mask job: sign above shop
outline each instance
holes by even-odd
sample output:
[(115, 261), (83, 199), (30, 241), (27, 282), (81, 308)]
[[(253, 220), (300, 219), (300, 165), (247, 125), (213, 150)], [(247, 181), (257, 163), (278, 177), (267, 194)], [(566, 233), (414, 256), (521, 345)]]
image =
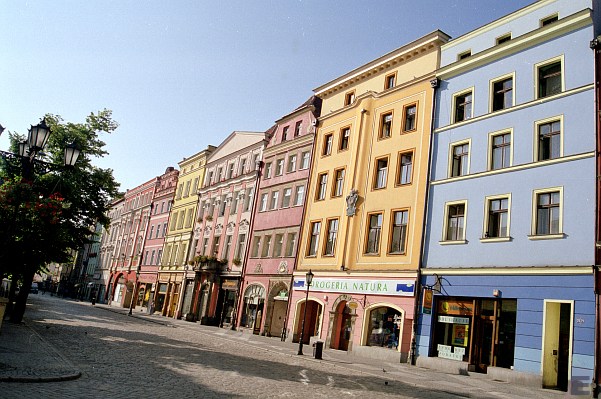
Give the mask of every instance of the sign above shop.
[[(413, 296), (415, 289), (415, 282), (412, 280), (374, 280), (352, 279), (318, 278), (314, 277), (309, 291), (361, 294), (386, 295), (397, 296)], [(298, 291), (306, 291), (306, 286), (305, 279), (301, 277), (294, 280), (294, 289)]]

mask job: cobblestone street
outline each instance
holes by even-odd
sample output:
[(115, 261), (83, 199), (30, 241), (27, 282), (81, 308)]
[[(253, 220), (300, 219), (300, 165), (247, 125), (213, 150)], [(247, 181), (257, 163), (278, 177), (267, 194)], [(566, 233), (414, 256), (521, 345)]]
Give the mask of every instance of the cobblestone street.
[[(479, 380), (469, 377), (436, 373), (405, 366), (406, 372), (391, 371), (385, 375), (381, 367), (376, 371), (376, 366), (337, 363), (332, 360), (316, 361), (310, 357), (311, 347), (306, 347), (305, 356), (298, 356), (291, 345), (282, 345), (277, 338), (263, 339), (263, 345), (233, 339), (220, 329), (158, 317), (126, 316), (127, 309), (117, 309), (39, 295), (31, 297), (26, 317), (28, 324), (81, 371), (82, 377), (71, 381), (39, 383), (0, 383), (0, 398), (93, 398), (186, 397), (209, 398), (232, 397), (289, 398), (341, 398), (345, 397), (372, 398), (398, 397), (407, 398), (456, 398), (541, 397), (542, 390), (528, 393), (528, 389), (487, 381), (499, 386), (498, 392), (478, 387)], [(549, 397), (559, 397), (558, 393), (546, 391)], [(433, 378), (444, 378), (443, 384)]]

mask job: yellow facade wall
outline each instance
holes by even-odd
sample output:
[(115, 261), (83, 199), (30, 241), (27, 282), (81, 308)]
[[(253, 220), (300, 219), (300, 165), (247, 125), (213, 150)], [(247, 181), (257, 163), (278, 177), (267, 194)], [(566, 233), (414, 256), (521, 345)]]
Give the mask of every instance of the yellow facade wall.
[[(384, 69), (364, 81), (341, 88), (334, 93), (325, 95), (317, 135), (303, 228), (299, 250), (300, 261), (297, 270), (302, 273), (308, 270), (327, 272), (345, 271), (372, 272), (415, 272), (419, 267), (424, 215), (434, 89), (431, 84), (439, 59), (438, 46), (422, 51), (408, 61), (393, 68)], [(409, 217), (405, 254), (388, 254), (391, 229), (392, 215), (395, 210), (407, 210)], [(382, 214), (379, 253), (366, 255), (366, 246), (369, 216), (373, 212)], [(412, 151), (412, 178), (410, 184), (396, 184), (400, 154)], [(327, 225), (331, 217), (339, 220), (335, 251), (333, 256), (324, 255), (328, 232)], [(387, 180), (384, 188), (374, 189), (377, 159), (387, 159)], [(321, 232), (316, 256), (308, 256), (312, 222), (321, 221)], [(416, 104), (417, 117), (415, 130), (403, 132), (405, 107)], [(355, 216), (346, 216), (346, 197), (353, 188), (357, 189), (359, 194)], [(336, 169), (345, 168), (343, 196), (333, 197)], [(382, 114), (392, 113), (392, 125), (390, 138), (380, 138)], [(320, 177), (324, 172), (328, 175), (326, 197), (323, 201), (317, 199)], [(341, 135), (344, 128), (350, 128), (350, 141), (348, 150), (339, 150)], [(385, 77), (394, 72), (397, 79), (395, 87), (384, 90)], [(325, 139), (330, 133), (333, 137), (331, 155), (324, 155)], [(354, 89), (357, 96), (352, 104), (344, 106), (345, 94)]]

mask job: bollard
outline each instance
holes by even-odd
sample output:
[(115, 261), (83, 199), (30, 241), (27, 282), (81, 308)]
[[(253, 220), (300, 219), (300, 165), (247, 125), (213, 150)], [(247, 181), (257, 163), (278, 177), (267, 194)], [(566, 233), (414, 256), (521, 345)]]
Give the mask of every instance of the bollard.
[(313, 343), (313, 354), (315, 359), (322, 359), (323, 346), (323, 342), (321, 341), (317, 341)]

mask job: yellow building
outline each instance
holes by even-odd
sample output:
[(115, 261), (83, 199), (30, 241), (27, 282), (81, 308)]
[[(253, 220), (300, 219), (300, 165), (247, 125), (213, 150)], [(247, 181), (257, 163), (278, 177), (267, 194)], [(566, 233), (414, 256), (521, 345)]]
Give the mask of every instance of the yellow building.
[(158, 273), (157, 284), (155, 291), (155, 311), (170, 317), (180, 317), (181, 300), (187, 273), (194, 273), (187, 266), (188, 259), (191, 255), (190, 247), (192, 240), (198, 201), (197, 191), (204, 179), (206, 160), (214, 150), (214, 146), (210, 146), (194, 155), (179, 162), (180, 171), (174, 200), (171, 206), (167, 231)]
[(295, 275), (290, 322), (294, 340), (299, 340), (303, 323), (306, 291), (305, 275), (310, 269), (314, 274), (309, 296), (303, 335), (303, 343), (309, 343), (309, 337), (316, 336), (329, 348), (352, 351), (362, 355), (405, 360), (410, 348), (415, 298), (415, 286), (420, 259), (426, 192), (435, 73), (439, 63), (440, 46), (450, 38), (440, 31), (435, 31), (348, 73), (316, 89), (315, 94), (323, 100), (317, 133), (306, 207)]

